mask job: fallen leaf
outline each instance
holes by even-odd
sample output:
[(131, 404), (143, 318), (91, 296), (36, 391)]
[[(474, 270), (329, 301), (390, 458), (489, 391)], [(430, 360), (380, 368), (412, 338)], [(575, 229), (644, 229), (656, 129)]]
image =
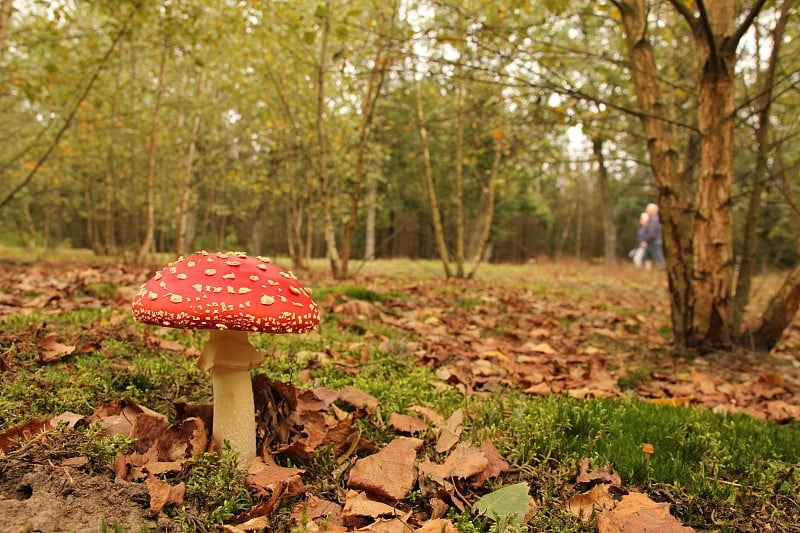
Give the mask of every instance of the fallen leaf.
[(8, 429), (0, 434), (0, 451), (7, 451), (25, 441), (32, 439), (38, 434), (46, 430), (51, 428), (51, 421), (47, 419), (32, 419), (20, 423)]
[(185, 492), (185, 484), (182, 482), (173, 486), (163, 481), (152, 475), (146, 478), (145, 482), (150, 498), (150, 509), (153, 514), (159, 514), (167, 505), (182, 505)]
[(281, 488), (284, 496), (293, 497), (303, 493), (305, 489), (300, 476), (305, 470), (296, 468), (284, 467), (278, 465), (274, 463), (270, 464), (265, 463), (261, 458), (257, 457), (253, 461), (248, 467), (247, 484), (255, 490), (257, 494), (268, 495), (274, 493), (277, 488)]
[(645, 401), (652, 404), (675, 407), (683, 407), (688, 406), (696, 400), (693, 395), (688, 395), (690, 396), (686, 396), (667, 398), (650, 398)]
[(480, 446), (479, 449), (488, 462), (487, 466), (484, 470), (477, 474), (473, 483), (473, 487), (481, 487), (489, 478), (494, 478), (505, 472), (509, 471), (510, 465), (499, 452), (489, 438), (486, 438)]
[(399, 437), (392, 441), (377, 453), (357, 460), (350, 473), (348, 484), (349, 489), (360, 490), (381, 500), (398, 501), (405, 497), (411, 489), (417, 477), (416, 454), (424, 443), (422, 440), (409, 437)]
[(230, 533), (234, 533), (256, 531), (267, 530), (268, 532), (271, 528), (271, 525), (269, 517), (263, 516), (259, 516), (250, 519), (242, 523), (234, 524), (227, 524), (223, 525), (223, 530)]
[(481, 515), (503, 523), (522, 524), (531, 510), (531, 499), (529, 495), (529, 487), (527, 483), (523, 482), (503, 487), (482, 497), (474, 503), (473, 509)]
[(73, 345), (68, 345), (60, 343), (56, 340), (56, 334), (52, 333), (44, 337), (37, 345), (39, 349), (38, 361), (44, 363), (49, 363), (58, 362), (75, 351), (76, 347)]
[(422, 416), (432, 425), (435, 427), (442, 427), (445, 423), (444, 417), (434, 410), (430, 408), (423, 406), (417, 405), (413, 405), (407, 408), (408, 411), (416, 413)]
[(389, 418), (388, 423), (396, 432), (403, 433), (412, 434), (424, 432), (428, 429), (427, 423), (422, 419), (415, 417), (396, 413), (392, 413)]
[(609, 483), (615, 486), (621, 486), (622, 482), (618, 473), (614, 472), (608, 467), (596, 469), (590, 471), (591, 460), (588, 458), (584, 458), (581, 462), (579, 473), (576, 480), (576, 484), (586, 484)]
[(462, 431), (463, 413), (463, 409), (457, 409), (452, 414), (445, 422), (440, 430), (435, 447), (436, 453), (443, 453), (449, 450), (458, 443)]
[(458, 530), (450, 520), (442, 519), (434, 519), (424, 522), (416, 531), (419, 533), (458, 533)]
[(387, 504), (369, 499), (364, 492), (352, 490), (348, 490), (346, 494), (346, 498), (342, 513), (342, 517), (345, 525), (349, 526), (352, 524), (361, 524), (362, 519), (366, 518), (372, 521), (380, 517), (391, 517), (395, 515), (396, 511), (394, 507)]
[(567, 504), (567, 508), (571, 513), (580, 518), (585, 522), (589, 522), (595, 513), (605, 509), (613, 508), (616, 502), (609, 491), (611, 485), (607, 483), (600, 483), (595, 485), (588, 491), (574, 495)]
[(674, 517), (669, 512), (670, 505), (666, 503), (656, 503), (643, 493), (631, 492), (623, 497), (615, 507), (610, 511), (603, 512), (598, 519), (598, 533), (636, 533), (641, 532), (666, 533), (685, 533), (694, 532), (692, 528), (684, 526)]
[(346, 386), (339, 391), (338, 400), (353, 407), (366, 409), (369, 413), (373, 412), (377, 409), (379, 402), (375, 397), (352, 386)]
[(342, 506), (337, 503), (327, 500), (322, 499), (312, 494), (308, 494), (305, 501), (298, 503), (294, 508), (292, 515), (296, 522), (301, 522), (301, 520), (309, 520), (314, 521), (317, 519), (324, 519), (327, 525), (337, 524), (341, 524), (341, 518)]

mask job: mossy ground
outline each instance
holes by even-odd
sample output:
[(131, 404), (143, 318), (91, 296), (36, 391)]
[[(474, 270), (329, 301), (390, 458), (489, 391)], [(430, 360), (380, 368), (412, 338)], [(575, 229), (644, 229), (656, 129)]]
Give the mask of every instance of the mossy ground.
[[(379, 398), (379, 416), (402, 411), (412, 405), (426, 405), (446, 416), (461, 407), (466, 415), (462, 440), (479, 442), (488, 436), (512, 465), (512, 471), (494, 485), (526, 480), (540, 509), (528, 525), (534, 531), (594, 532), (594, 524), (582, 522), (565, 510), (580, 463), (586, 457), (596, 466), (609, 466), (619, 473), (626, 487), (639, 489), (658, 501), (670, 502), (673, 513), (686, 525), (708, 531), (799, 531), (800, 509), (796, 489), (800, 484), (800, 431), (797, 422), (782, 426), (743, 415), (715, 414), (703, 407), (671, 407), (645, 403), (632, 398), (578, 400), (560, 394), (536, 399), (511, 385), (498, 392), (465, 395), (454, 387), (443, 387), (431, 364), (422, 364), (409, 347), (427, 340), (413, 333), (390, 327), (379, 318), (344, 316), (330, 310), (316, 333), (300, 336), (252, 336), (256, 347), (267, 354), (264, 365), (254, 370), (278, 381), (291, 381), (301, 388), (354, 386)], [(132, 322), (123, 303), (114, 300), (115, 287), (112, 279), (87, 286), (86, 293), (96, 305), (66, 311), (42, 310), (0, 317), (0, 432), (26, 419), (54, 416), (69, 410), (86, 416), (100, 405), (128, 397), (156, 411), (173, 416), (175, 402), (211, 402), (210, 380), (186, 354), (201, 347), (207, 333), (152, 329)], [(229, 469), (207, 468), (220, 458), (208, 457), (184, 475), (190, 491), (191, 513), (179, 510), (172, 514), (188, 530), (202, 530), (248, 508), (252, 502), (242, 493), (243, 481)], [(524, 287), (544, 300), (597, 298), (597, 293), (564, 270), (548, 271), (532, 281), (515, 270), (492, 266), (479, 280), (464, 287), (443, 284), (426, 295), (436, 308), (444, 295), (460, 294), (452, 306), (468, 313), (487, 305), (502, 313), (503, 302), (488, 302), (482, 297), (481, 286), (503, 274), (510, 295)], [(322, 281), (314, 296), (320, 301), (360, 300), (378, 304), (406, 297), (396, 279), (408, 280), (414, 271), (405, 264), (386, 267), (381, 283), (371, 271), (363, 283)], [(676, 358), (661, 342), (635, 347), (609, 341), (608, 347), (645, 355), (635, 362), (620, 388), (633, 391), (664, 358)], [(306, 485), (335, 498), (343, 488), (337, 458), (323, 452), (306, 467)], [(88, 432), (75, 446), (92, 455), (94, 475), (103, 475), (104, 463), (121, 444)], [(81, 348), (55, 363), (41, 364), (37, 342), (48, 333), (55, 333), (59, 340)], [(638, 306), (609, 299), (595, 309), (625, 316), (654, 313), (647, 301)], [(452, 510), (449, 516), (465, 532), (488, 531), (497, 524)], [(361, 420), (361, 431), (379, 443), (393, 436), (371, 420)], [(290, 531), (287, 506), (273, 517), (274, 531)], [(421, 269), (419, 284), (435, 278), (435, 265)], [(424, 510), (426, 502), (412, 493), (406, 504)], [(566, 315), (564, 328), (591, 317)], [(178, 342), (185, 350), (165, 349), (161, 341)], [(608, 285), (624, 288), (627, 280), (610, 277)], [(645, 442), (654, 445), (652, 457), (641, 451)], [(0, 454), (0, 470), (11, 459)], [(502, 335), (504, 327), (496, 327), (492, 334)], [(54, 437), (52, 446), (65, 446)], [(477, 494), (493, 488), (472, 489)], [(24, 297), (37, 298), (35, 290)]]

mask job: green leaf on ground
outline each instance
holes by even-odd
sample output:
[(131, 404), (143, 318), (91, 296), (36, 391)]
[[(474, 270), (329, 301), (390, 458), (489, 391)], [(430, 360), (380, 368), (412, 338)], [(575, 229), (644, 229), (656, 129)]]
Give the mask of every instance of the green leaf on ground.
[(529, 487), (526, 481), (512, 485), (506, 486), (491, 493), (485, 495), (475, 502), (474, 509), (482, 515), (493, 519), (498, 522), (509, 524), (513, 523), (520, 524), (529, 511)]

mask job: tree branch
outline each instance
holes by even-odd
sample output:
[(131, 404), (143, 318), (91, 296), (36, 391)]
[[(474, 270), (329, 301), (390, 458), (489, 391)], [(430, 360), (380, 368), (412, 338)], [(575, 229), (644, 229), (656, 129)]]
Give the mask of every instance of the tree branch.
[(7, 206), (14, 198), (21, 191), (30, 183), (38, 171), (46, 162), (50, 157), (66, 131), (71, 125), (73, 120), (81, 106), (88, 96), (92, 88), (113, 52), (115, 48), (127, 31), (127, 26), (129, 21), (133, 14), (132, 12), (130, 16), (125, 22), (100, 61), (95, 71), (79, 96), (73, 108), (66, 118), (64, 123), (55, 136), (51, 144), (40, 157), (34, 166), (28, 173), (0, 202), (0, 210)]
[[(741, 39), (751, 26), (761, 11), (767, 0), (758, 0), (752, 7), (750, 11), (731, 37), (726, 43), (726, 46), (730, 46), (735, 49)], [(786, 0), (788, 3), (790, 0)]]

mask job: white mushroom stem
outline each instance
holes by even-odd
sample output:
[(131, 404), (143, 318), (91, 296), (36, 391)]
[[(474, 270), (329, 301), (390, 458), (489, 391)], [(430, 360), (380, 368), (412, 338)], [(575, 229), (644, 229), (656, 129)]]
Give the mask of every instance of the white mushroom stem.
[(249, 368), (263, 360), (263, 356), (250, 344), (246, 332), (227, 330), (211, 330), (210, 339), (204, 348), (198, 361), (198, 367), (211, 371), (213, 383), (213, 433), (220, 442), (228, 441), (231, 447), (238, 455), (238, 467), (245, 470), (256, 456), (256, 426), (253, 394)]

